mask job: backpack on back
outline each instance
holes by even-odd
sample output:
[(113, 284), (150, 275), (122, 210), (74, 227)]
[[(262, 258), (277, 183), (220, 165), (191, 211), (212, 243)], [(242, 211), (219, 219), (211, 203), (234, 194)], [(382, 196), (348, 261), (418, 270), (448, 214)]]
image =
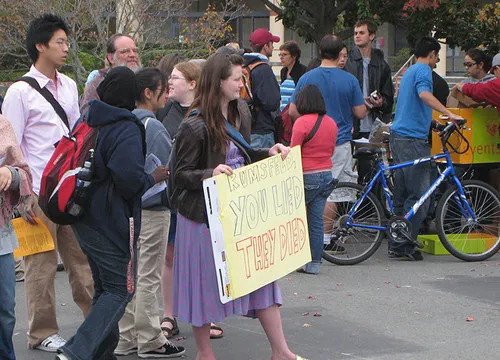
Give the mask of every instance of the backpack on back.
[(280, 113), (275, 120), (276, 127), (275, 132), (276, 130), (276, 137), (277, 137), (276, 141), (285, 145), (289, 146), (291, 142), (292, 132), (293, 126), (293, 122), (289, 113), (289, 104), (287, 104)]
[(251, 78), (251, 73), (254, 68), (262, 64), (267, 64), (263, 61), (257, 61), (243, 67), (243, 71), (242, 80), (243, 86), (240, 90), (240, 98), (247, 101), (248, 104), (252, 113), (253, 114), (256, 109), (253, 102), (253, 98)]
[(96, 148), (99, 130), (88, 125), (82, 115), (69, 136), (63, 136), (56, 146), (55, 151), (45, 167), (42, 177), (39, 198), (39, 206), (48, 218), (56, 224), (66, 225), (76, 223), (83, 215), (88, 204), (89, 195), (89, 189), (93, 176), (94, 149)]

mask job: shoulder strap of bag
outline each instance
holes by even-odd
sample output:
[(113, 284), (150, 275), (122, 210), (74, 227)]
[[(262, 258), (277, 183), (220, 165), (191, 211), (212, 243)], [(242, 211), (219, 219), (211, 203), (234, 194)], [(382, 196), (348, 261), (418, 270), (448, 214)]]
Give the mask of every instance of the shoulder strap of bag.
[(317, 121), (316, 122), (313, 128), (306, 138), (304, 140), (302, 144), (303, 145), (312, 139), (318, 130), (323, 118), (323, 115), (318, 115)]
[(67, 115), (64, 110), (54, 97), (50, 91), (45, 87), (41, 89), (38, 83), (34, 78), (28, 76), (24, 76), (16, 81), (23, 81), (27, 83), (36, 90), (51, 104), (55, 111), (62, 120), (67, 127), (70, 132), (71, 130)]
[(231, 139), (236, 141), (241, 144), (246, 151), (251, 151), (252, 149), (251, 145), (246, 141), (239, 131), (235, 128), (226, 120), (225, 123), (227, 131), (227, 133)]
[(152, 117), (149, 117), (145, 120), (144, 125), (145, 131), (147, 128), (147, 126), (151, 118)]
[[(248, 81), (243, 81), (244, 86), (247, 93), (250, 101), (253, 101), (253, 95), (251, 89), (253, 86), (251, 82), (251, 73), (254, 68), (262, 64), (263, 64), (267, 63), (263, 61), (257, 61), (248, 65), (244, 66), (248, 71), (248, 79), (246, 79), (246, 77), (243, 73), (243, 78)], [(247, 85), (250, 84), (250, 87)]]

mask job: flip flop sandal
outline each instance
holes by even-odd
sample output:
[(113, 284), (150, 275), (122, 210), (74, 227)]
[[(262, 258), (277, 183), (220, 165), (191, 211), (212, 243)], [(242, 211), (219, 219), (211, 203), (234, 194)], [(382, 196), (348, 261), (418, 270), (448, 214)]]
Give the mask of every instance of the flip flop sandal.
[(211, 332), (212, 330), (221, 331), (219, 332), (221, 333), (216, 335), (211, 333), (210, 335), (210, 339), (218, 339), (223, 337), (223, 334), (224, 332), (222, 328), (214, 324), (211, 324), (210, 327)]
[(165, 317), (162, 319), (160, 324), (162, 324), (166, 322), (172, 324), (172, 328), (165, 327), (161, 327), (161, 329), (166, 338), (169, 339), (173, 337), (178, 334), (179, 334), (179, 329), (177, 323), (177, 321), (174, 317), (173, 319), (169, 317)]
[(307, 360), (307, 359), (302, 357), (298, 355), (296, 355), (296, 360)]

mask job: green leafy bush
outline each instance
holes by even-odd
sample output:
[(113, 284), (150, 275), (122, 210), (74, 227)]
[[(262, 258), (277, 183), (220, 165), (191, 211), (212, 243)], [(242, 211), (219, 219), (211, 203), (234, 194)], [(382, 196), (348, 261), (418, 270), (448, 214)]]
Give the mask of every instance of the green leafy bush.
[(409, 48), (401, 48), (395, 56), (389, 58), (389, 63), (392, 71), (395, 72), (399, 70), (411, 56), (411, 49)]

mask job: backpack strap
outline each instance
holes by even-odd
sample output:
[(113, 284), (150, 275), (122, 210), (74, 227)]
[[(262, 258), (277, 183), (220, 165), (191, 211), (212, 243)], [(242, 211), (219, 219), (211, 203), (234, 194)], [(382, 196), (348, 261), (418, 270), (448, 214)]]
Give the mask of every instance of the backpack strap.
[(256, 61), (244, 67), (248, 69), (248, 79), (245, 78), (247, 77), (243, 74), (244, 81), (243, 82), (246, 91), (250, 99), (250, 101), (253, 101), (253, 95), (251, 90), (248, 84), (252, 85), (251, 84), (251, 73), (254, 68), (262, 64), (263, 64), (267, 63), (263, 61)]
[(28, 76), (24, 76), (15, 81), (23, 81), (29, 84), (32, 88), (36, 90), (50, 103), (57, 114), (63, 122), (67, 127), (70, 132), (71, 130), (67, 115), (62, 107), (54, 97), (50, 91), (45, 87), (41, 89), (38, 83), (34, 78)]
[(145, 120), (144, 125), (145, 130), (147, 130), (147, 126), (151, 118), (152, 117), (149, 117)]
[(262, 61), (258, 61), (254, 62), (248, 65), (247, 66), (249, 70), (250, 73), (255, 67), (256, 67), (262, 64), (266, 64), (268, 62)]
[(323, 118), (323, 115), (318, 115), (317, 121), (316, 122), (313, 128), (306, 138), (304, 140), (302, 144), (302, 146), (312, 139), (316, 133), (319, 128)]

